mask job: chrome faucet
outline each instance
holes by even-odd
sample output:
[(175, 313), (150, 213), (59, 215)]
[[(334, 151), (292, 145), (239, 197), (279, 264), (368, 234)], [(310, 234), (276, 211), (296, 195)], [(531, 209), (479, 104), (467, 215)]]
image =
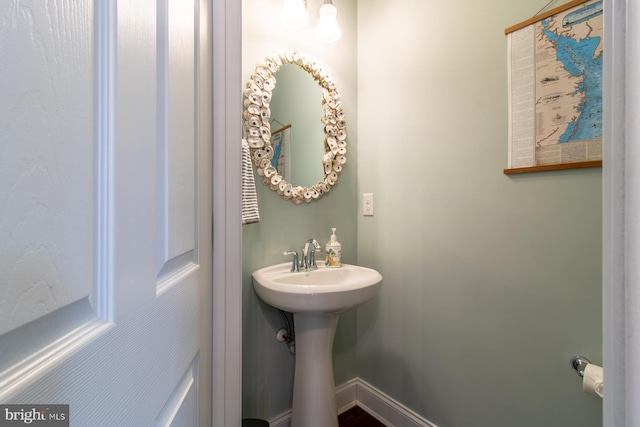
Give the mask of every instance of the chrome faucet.
[(299, 270), (298, 253), (294, 251), (285, 251), (283, 255), (293, 255), (293, 259), (292, 266), (290, 271), (294, 272), (298, 272)]
[[(318, 268), (316, 264), (315, 257), (315, 252), (322, 250), (318, 242), (314, 239), (308, 239), (305, 243), (302, 252), (302, 256), (301, 265), (305, 270), (314, 269)], [(309, 246), (313, 244), (313, 248), (309, 251)]]

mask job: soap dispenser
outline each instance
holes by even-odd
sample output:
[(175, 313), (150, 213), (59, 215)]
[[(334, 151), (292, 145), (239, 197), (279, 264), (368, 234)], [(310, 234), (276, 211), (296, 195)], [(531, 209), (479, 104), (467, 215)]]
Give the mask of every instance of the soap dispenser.
[(325, 249), (326, 255), (326, 259), (325, 263), (326, 267), (341, 267), (341, 245), (338, 241), (335, 232), (337, 228), (332, 228), (332, 233), (330, 239), (326, 244)]

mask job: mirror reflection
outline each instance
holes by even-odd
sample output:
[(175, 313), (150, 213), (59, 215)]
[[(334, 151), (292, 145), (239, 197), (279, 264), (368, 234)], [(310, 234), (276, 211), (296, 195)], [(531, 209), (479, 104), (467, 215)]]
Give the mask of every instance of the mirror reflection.
[(307, 72), (292, 64), (284, 64), (274, 75), (277, 83), (272, 92), (272, 97), (270, 105), (271, 113), (271, 142), (274, 149), (272, 164), (283, 177), (294, 186), (310, 187), (321, 181), (325, 175), (322, 161), (324, 154), (324, 131), (321, 119), (323, 115), (322, 102), (322, 92), (317, 82)]

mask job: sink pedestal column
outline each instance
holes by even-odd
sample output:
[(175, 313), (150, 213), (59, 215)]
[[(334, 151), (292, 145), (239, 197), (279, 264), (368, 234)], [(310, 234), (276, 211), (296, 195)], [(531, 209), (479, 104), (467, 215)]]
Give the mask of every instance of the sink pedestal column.
[(291, 427), (338, 427), (337, 408), (332, 356), (332, 347), (339, 316), (313, 313), (294, 313), (296, 355), (292, 416)]

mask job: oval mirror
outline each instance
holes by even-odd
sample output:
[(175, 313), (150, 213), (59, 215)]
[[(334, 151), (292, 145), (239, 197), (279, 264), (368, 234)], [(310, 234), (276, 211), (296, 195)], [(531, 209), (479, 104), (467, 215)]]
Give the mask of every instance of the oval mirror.
[[(259, 175), (263, 177), (263, 183), (286, 199), (298, 204), (316, 199), (327, 193), (338, 181), (339, 175), (346, 160), (346, 121), (339, 94), (334, 84), (318, 65), (303, 58), (296, 51), (272, 54), (258, 65), (247, 84), (244, 94), (244, 121), (245, 137), (251, 149), (251, 157)], [(300, 88), (300, 76), (293, 76), (298, 69), (305, 71), (321, 88), (321, 102), (314, 102), (321, 107), (314, 112), (312, 102), (303, 104), (312, 106), (303, 108), (300, 99), (307, 97), (308, 89)], [(313, 133), (305, 131), (314, 127), (322, 129), (320, 136), (312, 137)], [(289, 113), (290, 110), (296, 110), (302, 114)], [(277, 117), (271, 114), (277, 111)], [(281, 90), (280, 85), (287, 86)]]

